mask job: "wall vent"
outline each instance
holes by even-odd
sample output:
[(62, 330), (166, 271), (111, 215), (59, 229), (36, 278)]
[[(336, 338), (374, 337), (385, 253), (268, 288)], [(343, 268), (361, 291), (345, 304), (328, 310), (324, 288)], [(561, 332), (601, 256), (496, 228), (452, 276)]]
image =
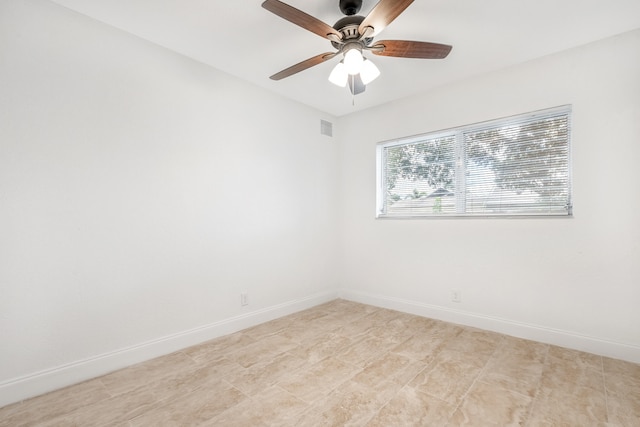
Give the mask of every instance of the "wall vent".
[(332, 123), (324, 120), (320, 120), (320, 126), (321, 134), (327, 136), (332, 137)]

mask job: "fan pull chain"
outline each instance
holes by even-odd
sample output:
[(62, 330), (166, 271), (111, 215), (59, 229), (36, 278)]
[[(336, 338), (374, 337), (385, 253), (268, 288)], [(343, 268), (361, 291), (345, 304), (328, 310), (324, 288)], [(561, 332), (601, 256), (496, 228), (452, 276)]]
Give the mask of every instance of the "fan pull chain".
[(353, 108), (355, 105), (355, 75), (351, 74), (353, 75), (348, 76), (351, 78), (351, 83), (352, 103)]

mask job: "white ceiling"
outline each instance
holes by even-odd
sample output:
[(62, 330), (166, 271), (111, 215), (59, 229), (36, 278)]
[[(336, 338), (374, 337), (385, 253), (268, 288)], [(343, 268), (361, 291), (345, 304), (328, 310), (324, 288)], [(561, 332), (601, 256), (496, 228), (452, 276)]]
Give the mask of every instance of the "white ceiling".
[[(347, 89), (336, 87), (326, 80), (338, 57), (280, 81), (271, 81), (269, 76), (289, 66), (320, 53), (334, 51), (330, 42), (272, 14), (261, 7), (261, 0), (52, 0), (64, 6), (277, 93), (333, 115), (339, 116), (404, 97), (477, 74), (509, 66), (628, 31), (640, 28), (640, 0), (417, 0), (376, 38), (428, 41), (453, 45), (452, 53), (445, 60), (424, 60), (371, 56), (382, 72), (381, 77), (368, 86), (366, 92), (353, 98)], [(331, 25), (341, 18), (337, 0), (288, 0), (287, 3)], [(365, 0), (360, 15), (367, 15), (377, 0)]]

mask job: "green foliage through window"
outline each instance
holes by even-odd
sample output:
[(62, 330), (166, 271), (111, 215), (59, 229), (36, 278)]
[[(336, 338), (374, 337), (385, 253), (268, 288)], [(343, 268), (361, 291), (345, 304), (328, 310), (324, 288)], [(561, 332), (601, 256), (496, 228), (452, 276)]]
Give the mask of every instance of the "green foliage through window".
[(569, 148), (570, 132), (570, 107), (562, 107), (421, 136), (383, 143), (378, 146), (378, 217), (437, 216), (567, 215), (571, 215)]

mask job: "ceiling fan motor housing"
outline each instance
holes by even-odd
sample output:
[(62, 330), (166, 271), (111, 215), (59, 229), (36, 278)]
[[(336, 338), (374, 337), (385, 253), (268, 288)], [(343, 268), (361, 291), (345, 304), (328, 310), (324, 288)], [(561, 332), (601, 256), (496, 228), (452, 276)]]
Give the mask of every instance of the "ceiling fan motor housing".
[[(333, 27), (336, 30), (341, 33), (343, 41), (347, 41), (351, 39), (358, 39), (360, 36), (358, 29), (360, 24), (364, 19), (364, 16), (354, 15), (350, 15), (342, 18), (335, 23)], [(373, 39), (374, 38), (365, 38), (361, 40), (365, 46), (368, 46)], [(332, 41), (332, 45), (337, 49), (341, 49), (341, 43), (339, 43)]]

